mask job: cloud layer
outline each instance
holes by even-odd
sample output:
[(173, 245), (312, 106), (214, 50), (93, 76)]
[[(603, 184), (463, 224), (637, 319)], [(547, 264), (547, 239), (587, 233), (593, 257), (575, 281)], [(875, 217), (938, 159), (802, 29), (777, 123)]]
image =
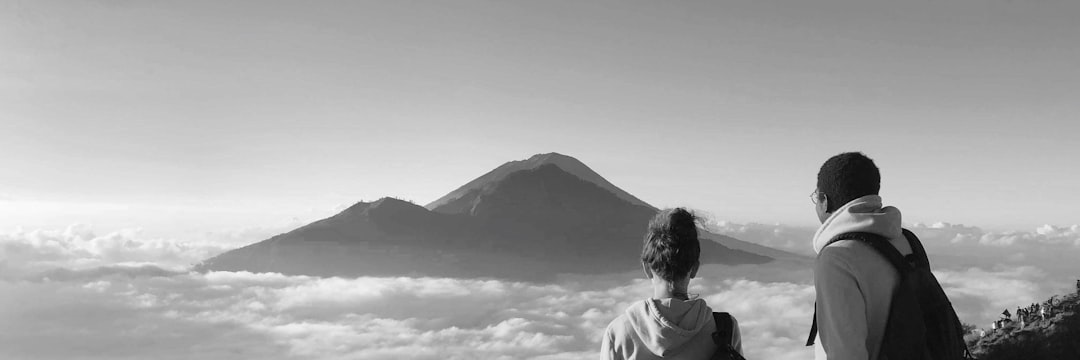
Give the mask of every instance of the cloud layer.
[[(597, 354), (600, 331), (632, 302), (647, 296), (650, 287), (644, 280), (634, 280), (608, 288), (593, 288), (587, 283), (544, 285), (498, 281), (427, 278), (321, 278), (238, 272), (159, 274), (124, 273), (120, 271), (64, 281), (0, 281), (0, 291), (7, 295), (0, 305), (0, 358), (136, 358), (165, 353), (165, 357), (369, 359), (406, 358), (420, 359), (593, 358)], [(735, 280), (703, 281), (694, 289), (715, 306), (740, 315), (748, 351), (760, 358), (800, 358), (804, 351), (793, 345), (803, 330), (790, 324), (804, 322), (809, 317), (812, 289), (806, 285)]]
[[(999, 265), (1018, 266), (1035, 266), (1045, 271), (1048, 277), (1059, 280), (1075, 275), (1076, 267), (1063, 259), (1080, 257), (1080, 225), (1062, 226), (1044, 225), (1030, 231), (1015, 231), (1003, 232), (987, 231), (978, 227), (940, 222), (932, 224), (908, 224), (904, 226), (919, 236), (935, 265), (935, 269), (961, 269), (971, 267), (992, 269)], [(743, 240), (807, 255), (813, 255), (810, 243), (816, 228), (798, 227), (780, 224), (736, 223), (721, 221), (709, 225), (710, 230)]]
[(57, 268), (79, 269), (117, 264), (152, 264), (156, 266), (177, 269), (186, 267), (236, 246), (220, 242), (189, 242), (164, 239), (144, 239), (137, 229), (127, 229), (101, 235), (96, 234), (89, 225), (70, 225), (65, 230), (39, 230), (25, 231), (19, 230), (6, 234), (0, 234), (0, 269), (7, 268), (7, 276), (16, 271), (26, 272), (41, 271)]
[[(599, 338), (605, 326), (633, 302), (650, 296), (650, 283), (631, 274), (567, 277), (554, 285), (488, 280), (392, 277), (326, 278), (262, 273), (233, 272), (191, 273), (177, 267), (224, 249), (209, 244), (140, 239), (138, 232), (119, 232), (100, 236), (80, 226), (58, 231), (17, 232), (0, 237), (0, 255), (6, 269), (0, 283), (0, 359), (196, 359), (592, 359), (599, 353)], [(805, 272), (790, 263), (764, 266), (706, 266), (690, 288), (717, 310), (731, 312), (740, 320), (747, 357), (766, 359), (805, 359), (813, 355), (802, 345), (812, 313), (813, 291)], [(1034, 302), (1070, 284), (1051, 281), (1043, 269), (1031, 266), (994, 266), (941, 269), (937, 273), (965, 322), (985, 326), (1000, 309)]]

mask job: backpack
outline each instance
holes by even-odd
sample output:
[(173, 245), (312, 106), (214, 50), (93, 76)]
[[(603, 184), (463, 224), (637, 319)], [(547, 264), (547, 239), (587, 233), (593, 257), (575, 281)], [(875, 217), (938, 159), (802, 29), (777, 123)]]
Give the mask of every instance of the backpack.
[[(950, 360), (973, 359), (963, 339), (964, 332), (961, 323), (944, 291), (932, 273), (925, 250), (917, 237), (905, 228), (903, 233), (914, 253), (905, 257), (882, 236), (873, 233), (857, 232), (841, 234), (830, 240), (829, 244), (842, 240), (856, 240), (868, 245), (888, 260), (898, 272), (900, 278), (894, 293), (878, 359), (907, 360)], [(817, 333), (816, 310), (807, 346), (812, 346)]]
[(710, 358), (710, 360), (745, 360), (745, 358), (734, 349), (732, 345), (733, 340), (734, 324), (733, 318), (729, 313), (723, 312), (713, 312), (713, 317), (716, 324), (716, 330), (712, 335), (713, 341), (718, 347), (717, 351)]

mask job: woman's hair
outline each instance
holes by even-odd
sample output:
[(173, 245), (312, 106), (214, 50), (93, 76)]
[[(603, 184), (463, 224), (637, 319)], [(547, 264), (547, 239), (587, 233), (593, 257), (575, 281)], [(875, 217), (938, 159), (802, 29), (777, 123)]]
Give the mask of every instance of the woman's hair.
[(641, 259), (656, 275), (667, 281), (676, 281), (687, 277), (692, 269), (699, 264), (700, 246), (698, 237), (697, 224), (698, 217), (683, 208), (661, 210), (650, 222), (645, 236)]

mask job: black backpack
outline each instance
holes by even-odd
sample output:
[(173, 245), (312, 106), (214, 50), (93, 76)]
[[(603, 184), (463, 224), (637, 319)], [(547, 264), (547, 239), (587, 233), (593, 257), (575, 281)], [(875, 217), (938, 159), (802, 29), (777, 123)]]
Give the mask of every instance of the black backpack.
[(734, 322), (732, 317), (729, 313), (723, 312), (713, 312), (713, 317), (716, 324), (716, 330), (712, 335), (713, 341), (718, 347), (717, 351), (713, 354), (710, 360), (745, 360), (745, 358), (734, 349), (732, 345), (733, 340)]
[[(972, 359), (963, 338), (964, 330), (949, 300), (933, 274), (924, 248), (918, 238), (905, 228), (903, 233), (914, 253), (905, 257), (882, 236), (873, 233), (857, 232), (841, 234), (830, 240), (828, 244), (842, 240), (857, 240), (869, 245), (888, 260), (898, 272), (900, 279), (892, 297), (892, 301), (878, 359), (905, 360), (949, 360)], [(817, 333), (816, 311), (807, 345), (812, 346)]]

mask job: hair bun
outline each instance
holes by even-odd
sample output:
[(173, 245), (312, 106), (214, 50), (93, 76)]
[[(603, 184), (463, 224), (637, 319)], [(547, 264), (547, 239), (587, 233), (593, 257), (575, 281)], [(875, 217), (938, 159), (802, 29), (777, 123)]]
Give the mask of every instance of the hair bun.
[(685, 277), (699, 263), (700, 247), (697, 227), (698, 217), (684, 208), (674, 208), (660, 211), (650, 222), (645, 238), (641, 259), (656, 274), (667, 280), (672, 281)]
[(697, 229), (697, 225), (698, 217), (684, 208), (679, 207), (673, 209), (665, 210), (666, 214), (660, 217), (668, 220), (662, 225), (663, 229), (658, 229), (667, 235), (665, 240), (674, 241), (697, 240), (698, 236)]

